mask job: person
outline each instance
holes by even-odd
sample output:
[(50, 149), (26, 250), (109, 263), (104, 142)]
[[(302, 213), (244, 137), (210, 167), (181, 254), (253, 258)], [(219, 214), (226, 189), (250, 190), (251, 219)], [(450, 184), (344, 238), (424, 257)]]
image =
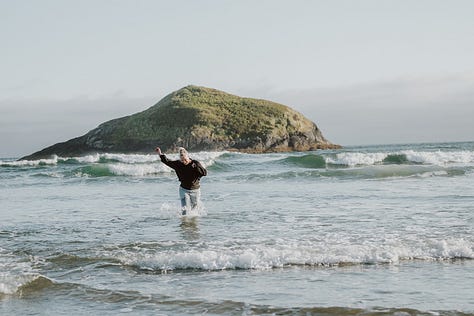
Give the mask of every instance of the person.
[(169, 160), (161, 151), (160, 147), (156, 147), (155, 150), (159, 155), (162, 162), (175, 171), (180, 182), (179, 193), (181, 204), (181, 209), (182, 215), (186, 215), (190, 211), (196, 209), (196, 207), (200, 205), (200, 178), (207, 175), (207, 170), (203, 167), (199, 161), (191, 159), (185, 148), (180, 147), (179, 150), (180, 160)]

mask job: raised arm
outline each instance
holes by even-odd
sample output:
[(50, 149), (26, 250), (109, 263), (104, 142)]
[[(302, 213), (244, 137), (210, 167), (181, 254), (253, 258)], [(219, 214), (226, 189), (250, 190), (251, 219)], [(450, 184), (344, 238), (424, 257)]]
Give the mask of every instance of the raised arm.
[(162, 162), (169, 167), (173, 169), (175, 169), (176, 165), (176, 161), (169, 160), (161, 151), (160, 147), (156, 147), (155, 150), (159, 155)]

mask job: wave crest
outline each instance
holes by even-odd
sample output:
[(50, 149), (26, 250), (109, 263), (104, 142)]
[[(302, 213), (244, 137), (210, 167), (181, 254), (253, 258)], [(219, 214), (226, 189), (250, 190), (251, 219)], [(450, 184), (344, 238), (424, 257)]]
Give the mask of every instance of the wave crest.
[(285, 163), (298, 166), (300, 167), (317, 169), (326, 167), (326, 160), (323, 156), (317, 155), (306, 155), (302, 156), (293, 156), (285, 158), (282, 161)]
[(46, 277), (39, 274), (26, 274), (22, 275), (10, 276), (6, 275), (0, 276), (0, 295), (17, 295), (21, 296), (29, 294), (33, 292), (40, 291), (53, 285), (55, 283)]
[(349, 166), (350, 167), (367, 165), (386, 164), (415, 164), (438, 165), (442, 166), (455, 163), (466, 164), (470, 164), (474, 163), (474, 152), (470, 151), (456, 151), (452, 152), (432, 151), (422, 151), (404, 150), (406, 151), (394, 152), (344, 152), (325, 158), (328, 164)]
[(461, 238), (460, 240), (429, 240), (420, 244), (412, 245), (397, 244), (391, 245), (343, 245), (318, 244), (270, 246), (260, 245), (247, 248), (214, 248), (182, 250), (164, 249), (156, 249), (152, 251), (148, 248), (137, 247), (133, 249), (123, 249), (106, 254), (126, 265), (149, 271), (192, 270), (212, 271), (217, 270), (250, 269), (262, 270), (290, 266), (324, 266), (360, 264), (391, 264), (409, 260), (424, 260), (428, 261), (466, 259), (474, 259), (474, 244)]

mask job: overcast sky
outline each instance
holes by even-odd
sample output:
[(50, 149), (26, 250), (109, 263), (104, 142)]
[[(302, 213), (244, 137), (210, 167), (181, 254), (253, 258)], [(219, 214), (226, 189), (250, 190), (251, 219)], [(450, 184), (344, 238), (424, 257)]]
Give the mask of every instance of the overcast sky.
[(18, 157), (86, 133), (104, 121), (145, 110), (169, 93), (189, 84), (211, 87), (242, 96), (268, 99), (291, 106), (315, 122), (330, 141), (343, 145), (474, 140), (474, 0), (444, 0), (332, 0), (322, 1), (204, 0), (174, 1), (144, 0), (73, 0), (22, 0), (18, 1), (0, 0), (0, 157)]

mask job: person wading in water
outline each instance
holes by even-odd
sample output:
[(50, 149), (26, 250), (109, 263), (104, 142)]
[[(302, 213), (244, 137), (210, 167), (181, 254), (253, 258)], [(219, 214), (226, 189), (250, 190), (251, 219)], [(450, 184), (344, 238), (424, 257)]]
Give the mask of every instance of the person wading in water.
[(181, 204), (181, 209), (182, 215), (186, 215), (190, 211), (196, 209), (196, 207), (200, 205), (200, 178), (207, 175), (207, 170), (202, 166), (200, 162), (189, 158), (189, 155), (185, 148), (180, 147), (179, 150), (180, 160), (169, 160), (161, 151), (160, 147), (156, 147), (155, 150), (159, 155), (162, 162), (175, 171), (180, 182), (179, 193)]

